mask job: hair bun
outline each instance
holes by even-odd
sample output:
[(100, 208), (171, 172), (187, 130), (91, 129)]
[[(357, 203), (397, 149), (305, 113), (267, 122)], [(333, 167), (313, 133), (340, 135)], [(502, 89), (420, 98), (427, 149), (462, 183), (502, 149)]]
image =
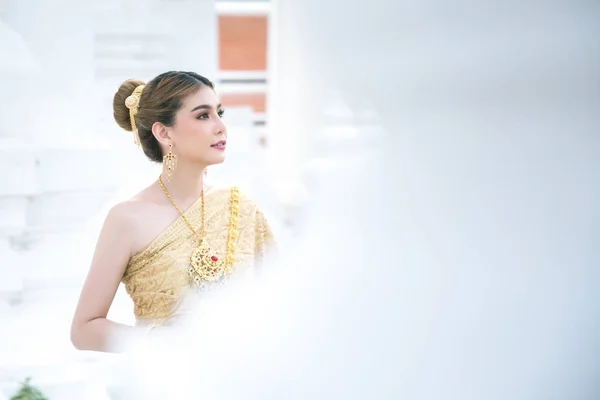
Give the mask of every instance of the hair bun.
[(145, 83), (139, 80), (129, 79), (121, 84), (114, 96), (113, 101), (113, 115), (115, 120), (120, 127), (127, 131), (131, 131), (133, 130), (130, 118), (129, 110), (125, 103), (127, 98), (133, 93), (134, 89), (140, 85), (144, 85)]

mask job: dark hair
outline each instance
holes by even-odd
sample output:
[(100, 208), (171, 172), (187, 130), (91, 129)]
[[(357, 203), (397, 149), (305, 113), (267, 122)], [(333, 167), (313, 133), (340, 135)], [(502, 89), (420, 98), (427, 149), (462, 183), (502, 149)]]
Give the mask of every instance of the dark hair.
[[(160, 145), (152, 133), (152, 126), (155, 122), (159, 122), (166, 126), (174, 126), (176, 113), (182, 107), (182, 99), (203, 87), (214, 89), (213, 83), (208, 79), (194, 72), (170, 71), (159, 75), (146, 84), (142, 92), (139, 104), (139, 109), (135, 118), (135, 122), (143, 151), (151, 161), (162, 162), (163, 153)], [(130, 79), (121, 84), (113, 99), (114, 118), (118, 125), (127, 131), (132, 131), (129, 109), (125, 106), (125, 101), (133, 92), (136, 87), (145, 83), (141, 81)]]

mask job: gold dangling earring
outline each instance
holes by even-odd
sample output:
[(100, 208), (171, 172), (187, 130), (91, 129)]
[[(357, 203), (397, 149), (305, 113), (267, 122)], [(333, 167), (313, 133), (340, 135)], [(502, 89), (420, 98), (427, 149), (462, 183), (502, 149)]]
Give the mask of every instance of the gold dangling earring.
[(205, 177), (207, 176), (207, 170), (209, 169), (205, 168), (203, 172)]
[(163, 170), (166, 176), (167, 183), (168, 182), (170, 182), (172, 178), (172, 175), (176, 167), (177, 162), (177, 158), (172, 152), (172, 145), (170, 142), (169, 147), (169, 152), (167, 155), (163, 156)]

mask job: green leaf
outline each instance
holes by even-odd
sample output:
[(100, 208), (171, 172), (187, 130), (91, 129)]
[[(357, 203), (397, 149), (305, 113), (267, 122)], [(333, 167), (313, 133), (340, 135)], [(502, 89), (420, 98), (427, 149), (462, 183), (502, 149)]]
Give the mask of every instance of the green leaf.
[(48, 400), (41, 391), (30, 384), (31, 378), (27, 377), (24, 382), (23, 381), (19, 390), (10, 400)]

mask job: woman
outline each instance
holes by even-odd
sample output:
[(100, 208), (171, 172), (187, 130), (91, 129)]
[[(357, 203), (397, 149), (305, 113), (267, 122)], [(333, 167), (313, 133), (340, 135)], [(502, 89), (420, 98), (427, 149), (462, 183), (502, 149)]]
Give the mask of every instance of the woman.
[(90, 269), (81, 293), (72, 323), (71, 339), (76, 348), (83, 350), (112, 351), (111, 340), (138, 328), (121, 325), (105, 318), (121, 281), (124, 285), (133, 302), (137, 324), (148, 328), (172, 323), (181, 311), (182, 300), (190, 288), (201, 291), (208, 290), (223, 283), (232, 272), (255, 265), (272, 241), (271, 231), (262, 213), (254, 203), (242, 195), (237, 188), (211, 188), (204, 185), (203, 174), (207, 166), (224, 162), (227, 132), (222, 120), (223, 112), (212, 83), (204, 77), (192, 72), (171, 71), (158, 76), (146, 84), (133, 80), (125, 81), (114, 96), (114, 117), (119, 126), (134, 133), (134, 139), (151, 161), (163, 162), (163, 172), (156, 181), (130, 200), (117, 204), (109, 211), (100, 234)]

